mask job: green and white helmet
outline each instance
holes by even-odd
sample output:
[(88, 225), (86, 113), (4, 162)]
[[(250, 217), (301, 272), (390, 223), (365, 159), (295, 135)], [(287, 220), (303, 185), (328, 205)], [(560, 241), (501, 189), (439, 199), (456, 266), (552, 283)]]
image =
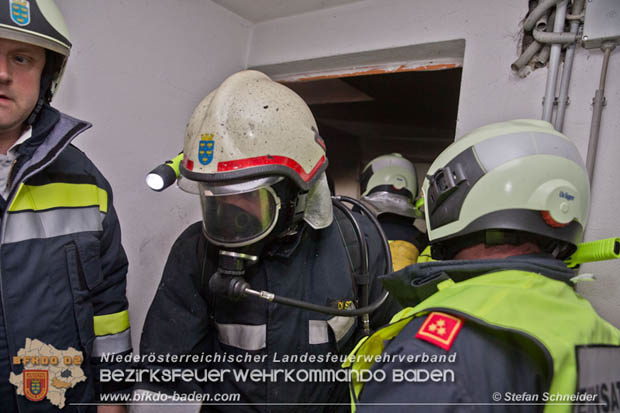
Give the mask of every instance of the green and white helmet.
[(41, 81), (41, 98), (47, 102), (51, 100), (59, 85), (72, 46), (64, 19), (58, 8), (52, 0), (9, 0), (0, 11), (0, 38), (5, 38), (42, 47), (49, 51), (47, 61)]
[[(231, 75), (197, 105), (188, 122), (184, 143), (184, 157), (180, 167), (179, 187), (187, 192), (200, 194), (203, 201), (204, 227), (207, 238), (218, 245), (233, 246), (249, 245), (267, 236), (275, 227), (283, 200), (278, 190), (283, 181), (291, 182), (297, 192), (295, 216), (301, 216), (312, 228), (319, 229), (329, 226), (332, 221), (332, 205), (325, 172), (327, 165), (326, 149), (311, 111), (303, 99), (290, 89), (257, 71), (246, 70)], [(222, 234), (233, 227), (239, 228), (236, 234)], [(223, 206), (235, 202), (235, 208)], [(250, 209), (253, 216), (248, 219), (247, 214)], [(227, 219), (232, 223), (224, 228)]]
[[(576, 147), (566, 136), (555, 130), (548, 122), (536, 120), (515, 120), (488, 125), (477, 129), (453, 143), (440, 154), (430, 167), (422, 189), (425, 200), (425, 215), (429, 238), (433, 246), (433, 250), (455, 252), (459, 249), (480, 242), (489, 244), (519, 243), (519, 234), (536, 237), (548, 242), (544, 249), (561, 258), (571, 255), (581, 240), (589, 213), (590, 191), (588, 176), (582, 159)], [(451, 253), (439, 254), (438, 258), (450, 258)]]
[(384, 213), (390, 213), (413, 218), (415, 217), (415, 211), (414, 202), (418, 192), (417, 174), (413, 164), (399, 153), (394, 153), (376, 157), (363, 168), (360, 180), (361, 201), (370, 206), (377, 216)]

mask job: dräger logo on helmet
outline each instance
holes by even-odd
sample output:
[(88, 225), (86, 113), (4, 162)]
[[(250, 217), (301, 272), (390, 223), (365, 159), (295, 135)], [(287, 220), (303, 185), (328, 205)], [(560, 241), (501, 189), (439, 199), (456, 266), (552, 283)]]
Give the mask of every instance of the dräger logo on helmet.
[(575, 196), (572, 195), (567, 192), (561, 191), (560, 192), (559, 197), (571, 201), (575, 199)]
[(20, 26), (27, 26), (30, 22), (30, 8), (29, 1), (23, 0), (10, 0), (9, 4), (10, 8), (10, 14), (12, 21), (16, 24)]

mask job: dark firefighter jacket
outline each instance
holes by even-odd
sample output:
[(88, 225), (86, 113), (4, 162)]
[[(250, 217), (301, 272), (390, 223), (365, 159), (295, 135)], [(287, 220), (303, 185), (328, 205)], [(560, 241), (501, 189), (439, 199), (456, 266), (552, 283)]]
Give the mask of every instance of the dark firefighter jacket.
[[(341, 411), (348, 411), (347, 383), (329, 379), (297, 377), (291, 382), (285, 382), (284, 376), (266, 376), (256, 379), (236, 379), (232, 371), (264, 371), (269, 374), (279, 370), (307, 371), (311, 370), (332, 371), (339, 368), (339, 356), (345, 357), (359, 337), (361, 321), (356, 318), (336, 317), (251, 298), (233, 302), (225, 298), (211, 296), (204, 299), (195, 280), (202, 267), (197, 258), (201, 235), (201, 223), (196, 223), (183, 232), (172, 248), (156, 295), (148, 313), (141, 340), (141, 355), (156, 354), (207, 354), (219, 357), (203, 364), (189, 363), (186, 368), (231, 371), (224, 379), (205, 383), (180, 383), (164, 390), (170, 393), (199, 391), (213, 396), (217, 394), (240, 394), (236, 405), (205, 403), (203, 409), (207, 411)], [(354, 288), (345, 248), (336, 223), (316, 231), (306, 226), (291, 240), (269, 249), (256, 264), (248, 268), (245, 277), (253, 289), (270, 291), (278, 295), (341, 308), (349, 306), (354, 299)], [(367, 218), (356, 215), (369, 246), (369, 273), (371, 277), (370, 303), (381, 295), (383, 289), (375, 276), (384, 272), (385, 258), (377, 232)], [(377, 328), (386, 323), (400, 307), (390, 299), (371, 316), (371, 328)], [(317, 357), (314, 361), (285, 361), (287, 356)], [(258, 356), (250, 362), (231, 358), (247, 355)], [(163, 389), (161, 384), (147, 388), (152, 392)], [(339, 405), (309, 405), (313, 403), (342, 403)], [(215, 260), (206, 265), (213, 271)], [(217, 254), (217, 248), (210, 246), (211, 251)]]
[[(9, 176), (10, 192), (7, 200), (0, 199), (2, 213), (0, 248), (0, 411), (5, 412), (50, 412), (58, 408), (47, 399), (37, 402), (30, 401), (23, 395), (17, 395), (17, 387), (9, 382), (9, 376), (16, 383), (21, 381), (25, 370), (49, 369), (42, 358), (26, 365), (14, 357), (29, 344), (33, 348), (29, 354), (36, 355), (35, 345), (39, 342), (64, 352), (70, 348), (82, 353), (81, 369), (86, 379), (70, 377), (80, 371), (66, 370), (31, 388), (32, 392), (64, 392), (64, 412), (93, 410), (96, 406), (74, 405), (70, 403), (93, 403), (101, 389), (97, 381), (100, 356), (106, 353), (125, 353), (131, 349), (125, 288), (128, 263), (121, 242), (120, 227), (112, 202), (112, 193), (108, 182), (85, 155), (69, 143), (91, 125), (65, 115), (46, 105), (33, 128), (32, 137), (18, 148), (19, 155)], [(64, 366), (62, 357), (56, 366)]]

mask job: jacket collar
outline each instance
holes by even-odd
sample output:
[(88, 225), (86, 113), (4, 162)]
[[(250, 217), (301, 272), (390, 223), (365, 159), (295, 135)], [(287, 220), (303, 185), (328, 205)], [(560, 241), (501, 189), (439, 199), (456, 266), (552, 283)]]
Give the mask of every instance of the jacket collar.
[(399, 271), (379, 277), (386, 289), (404, 306), (410, 306), (415, 305), (433, 294), (437, 291), (437, 284), (448, 279), (458, 282), (486, 274), (509, 270), (516, 270), (537, 273), (549, 278), (563, 282), (572, 286), (570, 280), (574, 275), (574, 271), (568, 268), (563, 261), (554, 258), (547, 254), (529, 254), (501, 259), (477, 260), (457, 260), (435, 261), (416, 264), (406, 267)]
[(33, 126), (32, 136), (25, 142), (19, 146), (18, 151), (19, 156), (15, 168), (14, 176), (12, 180), (11, 191), (15, 188), (24, 180), (28, 177), (44, 168), (56, 159), (65, 147), (68, 146), (75, 137), (92, 126), (90, 123), (71, 117), (62, 113), (48, 105), (44, 105), (36, 122)]

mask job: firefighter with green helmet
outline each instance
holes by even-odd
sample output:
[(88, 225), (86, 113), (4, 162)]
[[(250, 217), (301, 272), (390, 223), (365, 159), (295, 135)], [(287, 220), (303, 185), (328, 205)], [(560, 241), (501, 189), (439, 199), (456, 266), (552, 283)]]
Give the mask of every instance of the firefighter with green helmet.
[(361, 201), (374, 212), (389, 240), (394, 271), (398, 270), (416, 262), (420, 252), (424, 250), (428, 244), (428, 239), (425, 233), (414, 226), (414, 220), (421, 217), (416, 214), (415, 204), (418, 193), (418, 184), (415, 166), (398, 152), (377, 157), (367, 164), (362, 171), (360, 182)]
[[(112, 190), (108, 182), (86, 155), (70, 143), (92, 125), (60, 112), (49, 105), (57, 89), (72, 47), (62, 14), (52, 0), (9, 0), (0, 9), (0, 218), (1, 224), (0, 239), (0, 411), (11, 412), (96, 411), (100, 394), (119, 390), (124, 385), (106, 383), (99, 380), (101, 369), (125, 368), (124, 363), (106, 362), (103, 357), (123, 357), (132, 351), (127, 300), (125, 294), (128, 263), (121, 243), (120, 226), (113, 204)], [(122, 411), (121, 406), (99, 406), (101, 411)], [(73, 354), (72, 363), (64, 362), (62, 354)], [(47, 362), (53, 356), (59, 363)]]
[[(159, 287), (147, 315), (141, 340), (141, 354), (206, 354), (212, 362), (204, 366), (210, 370), (235, 372), (264, 371), (270, 375), (268, 380), (225, 380), (209, 382), (141, 383), (134, 392), (146, 398), (159, 391), (169, 394), (240, 394), (232, 405), (218, 404), (217, 411), (290, 411), (290, 404), (302, 403), (298, 410), (323, 411), (327, 403), (348, 403), (347, 383), (328, 380), (318, 383), (293, 382), (270, 373), (278, 369), (336, 371), (339, 367), (338, 355), (346, 356), (359, 337), (363, 327), (357, 318), (329, 315), (267, 301), (244, 295), (245, 287), (336, 309), (354, 309), (358, 301), (346, 243), (330, 195), (325, 174), (327, 164), (326, 149), (310, 109), (296, 93), (259, 72), (248, 70), (231, 75), (199, 103), (190, 118), (186, 131), (178, 186), (200, 199), (203, 219), (187, 228), (178, 238), (170, 252)], [(380, 232), (368, 218), (354, 213), (352, 218), (362, 230), (360, 236), (367, 248), (369, 293), (371, 302), (384, 294), (376, 275), (384, 273), (388, 260), (380, 241)], [(372, 329), (387, 323), (399, 308), (389, 299), (369, 316)], [(170, 406), (136, 406), (145, 411), (169, 411)], [(156, 370), (166, 365), (156, 364), (145, 366)], [(192, 363), (191, 368), (204, 367)], [(202, 407), (194, 405), (192, 412)], [(301, 356), (307, 360), (294, 361)]]
[(389, 403), (394, 411), (408, 411), (415, 402), (424, 411), (443, 412), (466, 411), (521, 411), (570, 412), (580, 404), (579, 411), (618, 411), (617, 384), (620, 380), (620, 331), (598, 315), (589, 303), (575, 292), (576, 274), (562, 261), (574, 252), (583, 235), (589, 211), (590, 191), (587, 172), (576, 146), (547, 122), (535, 120), (514, 120), (481, 127), (460, 139), (443, 151), (431, 166), (423, 185), (426, 223), (434, 257), (443, 260), (410, 266), (385, 278), (384, 285), (406, 308), (393, 317), (390, 324), (360, 342), (345, 365), (356, 371), (380, 372), (389, 379), (365, 382), (354, 377), (350, 388), (353, 408), (359, 411), (384, 411)]

